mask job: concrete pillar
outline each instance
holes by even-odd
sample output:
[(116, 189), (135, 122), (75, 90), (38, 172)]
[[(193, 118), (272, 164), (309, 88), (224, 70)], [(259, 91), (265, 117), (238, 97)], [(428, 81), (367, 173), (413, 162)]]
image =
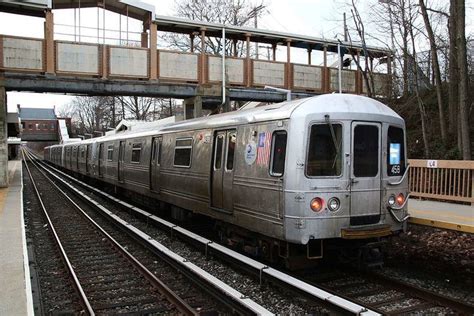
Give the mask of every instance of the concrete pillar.
[(6, 91), (4, 85), (4, 79), (0, 77), (0, 187), (8, 187), (8, 157), (7, 134), (7, 112)]
[(44, 34), (45, 42), (45, 55), (46, 67), (45, 72), (48, 74), (55, 74), (55, 70), (54, 41), (54, 19), (53, 14), (51, 10), (45, 10)]
[(157, 80), (158, 76), (158, 68), (157, 47), (157, 24), (153, 23), (150, 23), (150, 80)]
[(202, 97), (200, 96), (194, 96), (196, 97), (189, 98), (184, 100), (185, 111), (185, 120), (200, 117), (202, 116)]

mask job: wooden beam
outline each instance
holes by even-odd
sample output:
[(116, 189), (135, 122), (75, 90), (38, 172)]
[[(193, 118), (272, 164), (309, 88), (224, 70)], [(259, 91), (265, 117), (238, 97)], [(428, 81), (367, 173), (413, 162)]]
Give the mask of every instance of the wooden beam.
[(150, 46), (149, 50), (150, 54), (150, 80), (156, 80), (158, 77), (158, 71), (157, 44), (157, 24), (155, 23), (150, 23)]
[(45, 13), (44, 31), (45, 39), (45, 59), (46, 63), (45, 72), (49, 74), (55, 74), (55, 67), (54, 44), (54, 18), (52, 10), (46, 10)]

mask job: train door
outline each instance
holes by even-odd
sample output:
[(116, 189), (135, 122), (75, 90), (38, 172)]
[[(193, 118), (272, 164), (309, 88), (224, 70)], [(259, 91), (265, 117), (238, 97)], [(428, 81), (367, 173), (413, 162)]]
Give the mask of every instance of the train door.
[(103, 177), (103, 167), (104, 161), (103, 163), (104, 155), (104, 148), (103, 143), (100, 143), (99, 145), (98, 162), (98, 173), (99, 177)]
[(162, 141), (162, 137), (154, 137), (152, 143), (152, 148), (150, 164), (150, 190), (157, 192), (159, 191), (160, 177), (161, 155)]
[(211, 207), (230, 213), (232, 213), (233, 204), (232, 197), (232, 187), (234, 163), (234, 156), (236, 141), (236, 130), (229, 130), (225, 131), (219, 131), (214, 134), (214, 146), (212, 171), (211, 180)]
[(352, 150), (351, 173), (351, 225), (361, 225), (378, 223), (380, 219), (381, 183), (381, 124), (377, 123), (361, 122), (352, 122)]
[(118, 165), (118, 180), (119, 182), (123, 182), (124, 180), (124, 173), (123, 173), (125, 150), (125, 141), (120, 141), (119, 146)]

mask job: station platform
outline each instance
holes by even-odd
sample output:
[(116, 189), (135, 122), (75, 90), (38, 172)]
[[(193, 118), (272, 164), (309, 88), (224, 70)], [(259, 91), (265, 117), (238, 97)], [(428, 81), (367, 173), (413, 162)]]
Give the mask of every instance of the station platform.
[(9, 182), (9, 188), (0, 188), (0, 285), (0, 315), (33, 315), (33, 309), (29, 268), (28, 261), (23, 212), (23, 200), (22, 193), (23, 189), (22, 176), (22, 167), (21, 160), (13, 160), (8, 162)]
[(459, 231), (471, 233), (474, 233), (474, 206), (424, 200), (414, 199), (409, 199), (408, 204), (408, 211), (411, 216), (408, 221), (411, 223)]

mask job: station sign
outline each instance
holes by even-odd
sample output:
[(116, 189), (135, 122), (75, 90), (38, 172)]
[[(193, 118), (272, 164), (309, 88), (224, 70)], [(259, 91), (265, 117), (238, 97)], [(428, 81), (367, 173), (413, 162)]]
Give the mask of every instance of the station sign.
[(438, 160), (427, 160), (427, 168), (438, 168)]

